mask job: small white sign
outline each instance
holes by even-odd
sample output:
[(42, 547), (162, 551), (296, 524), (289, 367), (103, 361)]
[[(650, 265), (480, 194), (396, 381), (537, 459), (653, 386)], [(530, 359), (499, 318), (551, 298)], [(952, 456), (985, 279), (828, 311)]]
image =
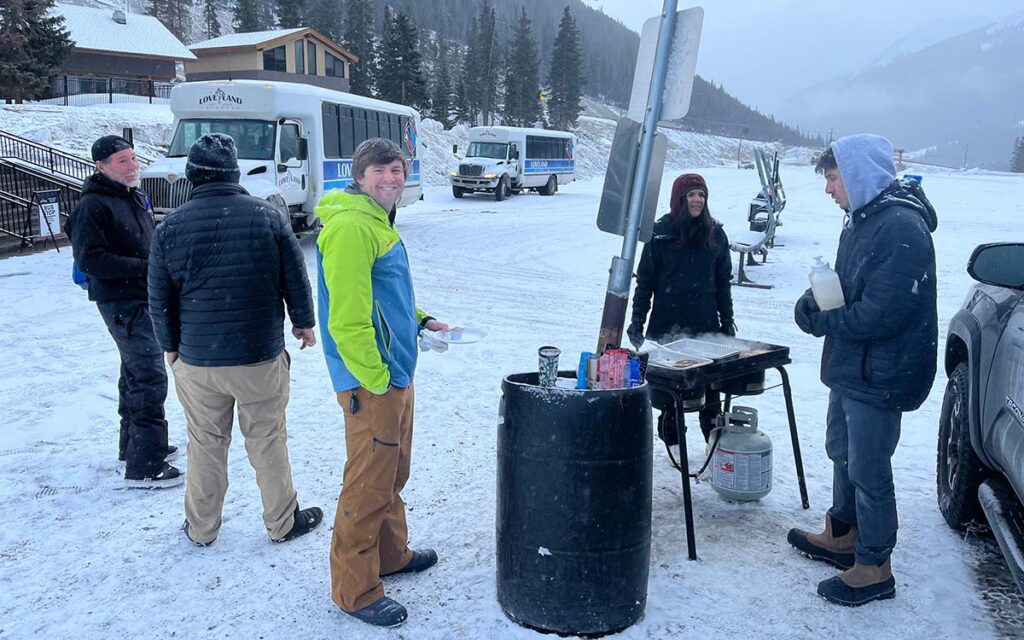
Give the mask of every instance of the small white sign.
[[(678, 11), (665, 83), (660, 120), (665, 121), (683, 118), (689, 110), (704, 12), (701, 6)], [(661, 15), (648, 19), (643, 26), (627, 116), (636, 122), (644, 122), (654, 66), (661, 20)]]
[(61, 229), (59, 191), (36, 192), (36, 197), (39, 227), (39, 237), (49, 237), (52, 231), (53, 236), (57, 236), (62, 233)]

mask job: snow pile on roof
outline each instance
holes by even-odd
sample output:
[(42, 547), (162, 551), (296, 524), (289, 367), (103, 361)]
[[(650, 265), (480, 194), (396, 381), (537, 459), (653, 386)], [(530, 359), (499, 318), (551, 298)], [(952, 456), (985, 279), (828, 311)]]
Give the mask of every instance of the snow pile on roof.
[(197, 59), (157, 18), (141, 14), (127, 14), (125, 25), (113, 20), (113, 10), (92, 8), (55, 3), (51, 13), (65, 17), (64, 25), (74, 41), (77, 49), (102, 51), (186, 60)]
[(253, 46), (301, 31), (306, 28), (292, 28), (253, 32), (226, 34), (209, 40), (194, 43), (188, 47), (192, 50), (221, 48), (228, 47)]

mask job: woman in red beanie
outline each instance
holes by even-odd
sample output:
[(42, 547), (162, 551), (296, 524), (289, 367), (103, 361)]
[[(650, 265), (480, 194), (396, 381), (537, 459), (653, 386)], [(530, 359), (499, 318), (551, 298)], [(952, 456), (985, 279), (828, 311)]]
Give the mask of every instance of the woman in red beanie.
[[(735, 334), (730, 282), (732, 274), (728, 239), (721, 224), (712, 217), (707, 206), (708, 190), (704, 177), (689, 172), (678, 177), (672, 185), (669, 213), (656, 222), (651, 240), (645, 245), (638, 268), (631, 324), (626, 331), (631, 343), (638, 349), (645, 339), (644, 325), (651, 310), (646, 337), (663, 344), (682, 337), (708, 333)], [(720, 402), (718, 391), (706, 390), (705, 407), (700, 412), (700, 425), (706, 441), (714, 425)], [(659, 422), (659, 436), (669, 445), (679, 444), (671, 411), (663, 410)]]

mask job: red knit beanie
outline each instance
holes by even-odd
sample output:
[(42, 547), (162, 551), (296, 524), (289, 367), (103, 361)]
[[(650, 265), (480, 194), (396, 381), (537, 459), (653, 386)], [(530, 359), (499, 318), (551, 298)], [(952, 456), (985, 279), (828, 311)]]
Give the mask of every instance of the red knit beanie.
[(670, 213), (674, 215), (682, 211), (686, 208), (686, 194), (693, 189), (699, 188), (703, 190), (707, 197), (708, 191), (706, 183), (704, 179), (701, 175), (693, 173), (681, 174), (674, 182), (671, 193), (670, 204)]

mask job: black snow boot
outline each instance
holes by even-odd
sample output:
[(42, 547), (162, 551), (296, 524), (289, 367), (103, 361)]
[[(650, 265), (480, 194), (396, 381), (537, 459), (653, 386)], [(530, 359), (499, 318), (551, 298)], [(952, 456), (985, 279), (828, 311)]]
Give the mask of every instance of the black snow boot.
[(887, 559), (880, 565), (867, 565), (857, 562), (853, 567), (842, 573), (819, 583), (817, 591), (819, 596), (832, 603), (850, 607), (859, 606), (875, 600), (891, 599), (895, 597), (895, 581), (891, 571), (891, 560)]
[(396, 571), (380, 575), (383, 577), (400, 574), (421, 572), (435, 565), (438, 560), (438, 554), (432, 549), (425, 549), (421, 551), (412, 551), (412, 557), (408, 563), (402, 568)]
[(372, 625), (384, 627), (395, 627), (401, 625), (407, 618), (407, 611), (404, 606), (387, 596), (383, 596), (378, 600), (356, 611), (346, 613), (362, 621)]
[(297, 506), (294, 515), (294, 523), (292, 529), (284, 537), (272, 541), (277, 543), (281, 543), (289, 541), (306, 534), (318, 526), (322, 520), (323, 516), (322, 510), (318, 507), (314, 507), (300, 510)]

